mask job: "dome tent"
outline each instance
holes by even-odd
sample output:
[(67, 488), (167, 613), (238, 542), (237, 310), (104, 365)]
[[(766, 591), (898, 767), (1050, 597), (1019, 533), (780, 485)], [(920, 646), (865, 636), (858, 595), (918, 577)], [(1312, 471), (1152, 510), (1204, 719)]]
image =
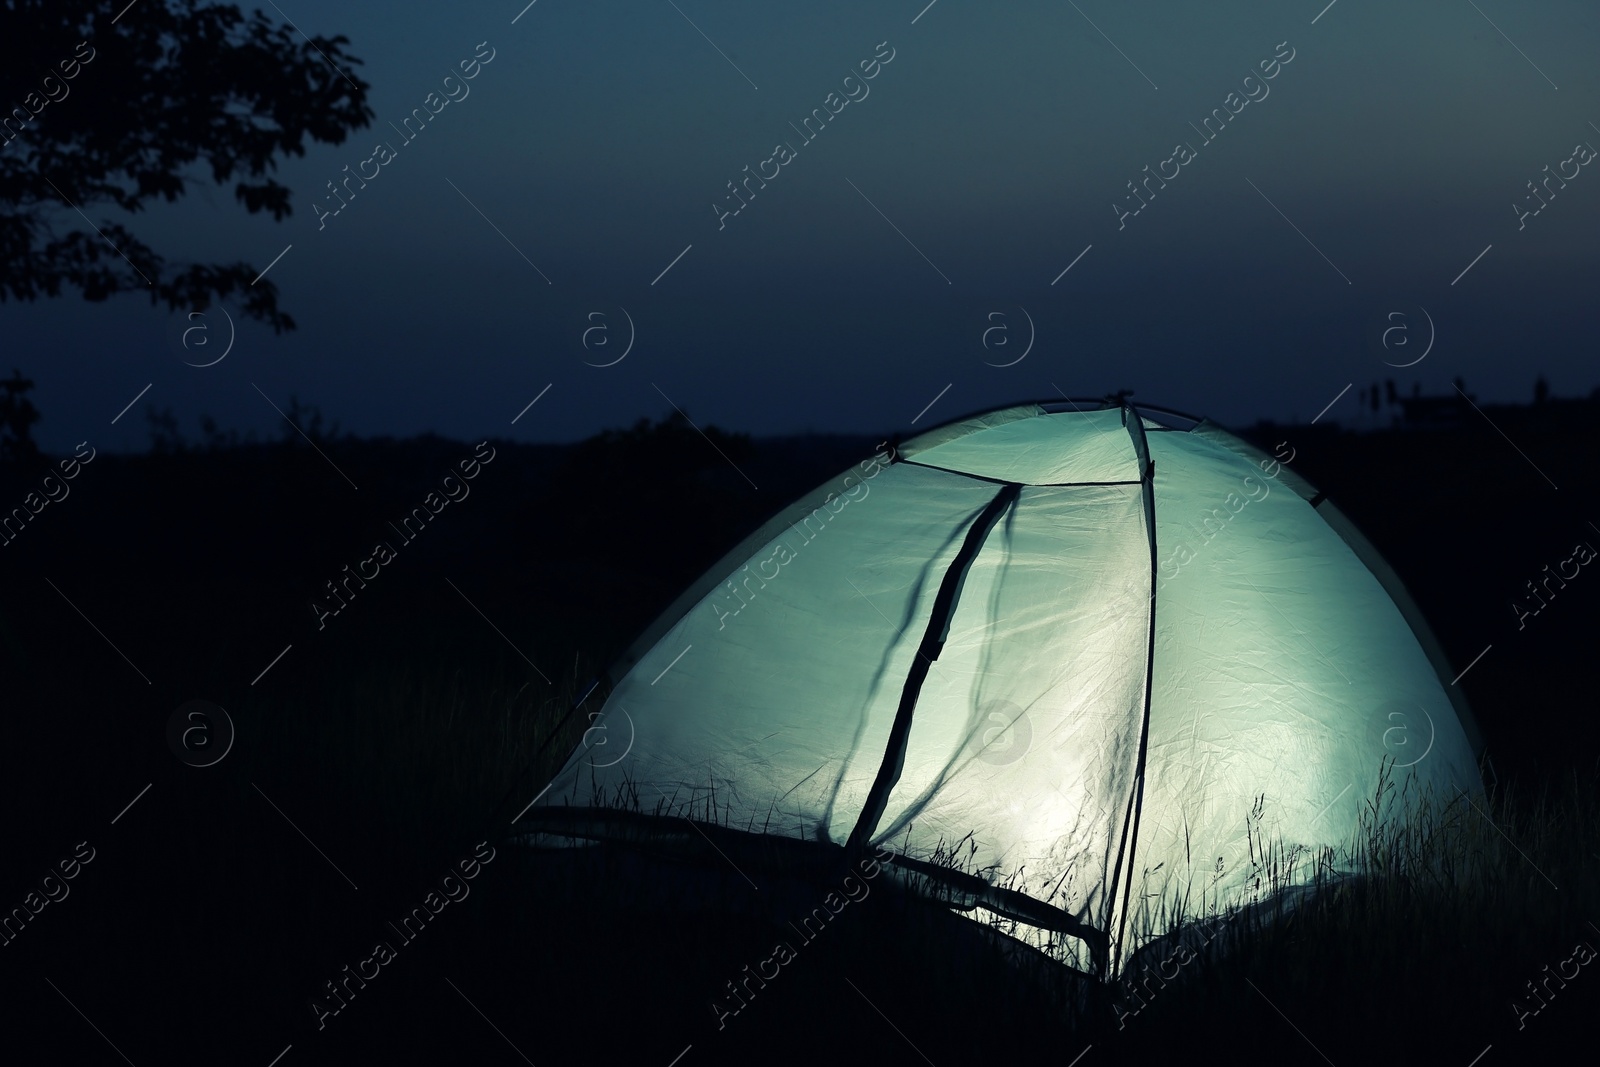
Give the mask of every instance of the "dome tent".
[[(1067, 962), (1108, 978), (1151, 936), (1149, 909), (1173, 888), (1197, 883), (1223, 907), (1248, 900), (1250, 825), (1291, 849), (1346, 843), (1387, 759), (1440, 793), (1479, 792), (1476, 730), (1433, 638), (1392, 572), (1330, 502), (1282, 464), (1206, 421), (1113, 401), (1010, 406), (934, 428), (828, 482), (753, 533), (681, 597), (612, 669), (614, 686), (595, 722), (628, 747), (579, 748), (520, 822), (541, 841), (636, 840), (745, 861), (753, 844), (827, 863), (872, 847), (901, 882), (965, 909), (982, 908), (1065, 938)], [(964, 841), (965, 873), (948, 863), (953, 841)]]

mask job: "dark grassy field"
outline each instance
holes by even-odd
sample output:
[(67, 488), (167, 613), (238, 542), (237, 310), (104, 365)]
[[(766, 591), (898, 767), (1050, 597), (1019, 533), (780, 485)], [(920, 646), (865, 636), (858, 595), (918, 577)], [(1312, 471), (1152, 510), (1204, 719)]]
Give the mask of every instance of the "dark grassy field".
[[(789, 499), (870, 452), (873, 439), (716, 442), (762, 488), (755, 492), (695, 432), (675, 423), (621, 432), (570, 449), (496, 444), (464, 499), (451, 502), (407, 545), (388, 529), (475, 451), (475, 441), (328, 441), (223, 447), (95, 459), (0, 552), (0, 677), (6, 734), (0, 773), (0, 903), (10, 910), (73, 855), (93, 854), (0, 952), (0, 1018), (16, 1063), (225, 1062), (312, 1062), (649, 1062), (948, 1062), (1046, 1055), (1056, 1063), (1271, 1056), (1290, 1062), (1472, 1063), (1543, 1062), (1586, 1035), (1600, 986), (1577, 945), (1600, 947), (1600, 764), (1592, 670), (1600, 580), (1581, 575), (1520, 629), (1509, 603), (1598, 519), (1589, 419), (1545, 416), (1508, 430), (1557, 490), (1487, 426), (1424, 434), (1346, 435), (1309, 426), (1260, 431), (1297, 447), (1295, 466), (1349, 513), (1405, 578), (1459, 669), (1492, 645), (1463, 681), (1489, 743), (1498, 783), (1481, 809), (1443, 805), (1361, 854), (1367, 873), (1286, 917), (1260, 915), (1227, 924), (1191, 959), (1154, 958), (1140, 991), (1090, 991), (976, 923), (878, 888), (807, 945), (735, 1015), (711, 1007), (828, 885), (762, 871), (753, 879), (605, 850), (583, 871), (499, 837), (474, 849), (534, 795), (582, 735), (605, 690), (568, 712), (602, 667), (704, 567)], [(236, 731), (225, 757), (205, 768), (180, 763), (167, 737), (174, 710), (196, 698), (222, 706)], [(409, 944), (389, 927), (476, 853), (469, 895), (447, 904)], [(311, 604), (387, 537), (397, 556), (321, 621)], [(398, 950), (335, 1016), (309, 1005), (386, 939)], [(7, 502), (20, 502), (43, 471), (9, 470), (0, 479)]]

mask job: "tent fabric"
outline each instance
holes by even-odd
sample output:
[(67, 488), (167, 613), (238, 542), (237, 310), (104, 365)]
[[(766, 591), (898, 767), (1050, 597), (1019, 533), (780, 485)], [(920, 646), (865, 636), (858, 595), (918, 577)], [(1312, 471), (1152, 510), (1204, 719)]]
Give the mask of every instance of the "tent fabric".
[(1034, 485), (1139, 480), (1139, 471), (1120, 410), (1089, 411), (1073, 418), (1083, 429), (1063, 441), (1057, 421), (1038, 417), (1010, 421), (925, 448), (904, 446), (901, 453), (917, 462), (991, 478)]
[(1247, 826), (1294, 848), (1347, 842), (1386, 760), (1444, 794), (1481, 791), (1464, 703), (1447, 691), (1435, 642), (1377, 554), (1298, 476), (1212, 424), (1119, 405), (1087, 410), (1031, 403), (931, 430), (827, 483), (751, 536), (673, 606), (624, 661), (599, 719), (632, 730), (625, 757), (578, 748), (529, 814), (529, 824), (616, 805), (836, 847), (856, 839), (920, 860), (947, 855), (958, 840), (968, 871), (1045, 903), (1112, 939), (1113, 965), (1147, 942), (1160, 907), (1186, 886), (1213, 903), (1244, 903), (1252, 876)]

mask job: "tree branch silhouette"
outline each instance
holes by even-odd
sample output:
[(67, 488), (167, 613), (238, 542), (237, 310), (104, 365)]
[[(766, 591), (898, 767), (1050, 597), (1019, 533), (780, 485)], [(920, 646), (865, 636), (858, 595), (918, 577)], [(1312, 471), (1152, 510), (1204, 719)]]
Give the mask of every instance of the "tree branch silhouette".
[(194, 187), (233, 183), (235, 198), (252, 214), (269, 211), (277, 222), (291, 214), (290, 190), (271, 176), (281, 156), (304, 156), (306, 139), (338, 145), (375, 116), (367, 101), (369, 86), (350, 69), (362, 61), (345, 53), (346, 36), (305, 38), (293, 25), (279, 25), (258, 9), (247, 18), (237, 6), (187, 0), (95, 0), (65, 6), (49, 0), (0, 0), (0, 301), (56, 297), (73, 288), (95, 303), (118, 293), (143, 291), (172, 310), (203, 308), (216, 299), (244, 293), (244, 313), (282, 332), (296, 325), (278, 306), (278, 291), (254, 263), (172, 263), (123, 224), (103, 215), (107, 206), (134, 215), (156, 199), (174, 203)]

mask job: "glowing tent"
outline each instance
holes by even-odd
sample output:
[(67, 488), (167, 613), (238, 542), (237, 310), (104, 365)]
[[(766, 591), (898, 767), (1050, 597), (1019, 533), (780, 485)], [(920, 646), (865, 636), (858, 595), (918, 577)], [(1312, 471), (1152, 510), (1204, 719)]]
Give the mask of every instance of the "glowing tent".
[[(1247, 818), (1269, 839), (1310, 848), (1346, 842), (1385, 762), (1445, 795), (1480, 792), (1476, 731), (1433, 639), (1396, 578), (1332, 504), (1287, 468), (1291, 446), (1274, 459), (1205, 421), (1112, 400), (1008, 407), (933, 429), (848, 471), (770, 520), (685, 593), (613, 670), (615, 685), (599, 717), (608, 745), (580, 747), (518, 826), (546, 840), (677, 840), (686, 851), (713, 843), (728, 859), (744, 841), (845, 858), (873, 845), (897, 857), (887, 866), (959, 906), (989, 910), (1074, 942), (1068, 963), (1107, 976), (1144, 942), (1152, 907), (1175, 886), (1192, 884), (1226, 905), (1248, 899)], [(965, 838), (966, 875), (937, 860)]]

